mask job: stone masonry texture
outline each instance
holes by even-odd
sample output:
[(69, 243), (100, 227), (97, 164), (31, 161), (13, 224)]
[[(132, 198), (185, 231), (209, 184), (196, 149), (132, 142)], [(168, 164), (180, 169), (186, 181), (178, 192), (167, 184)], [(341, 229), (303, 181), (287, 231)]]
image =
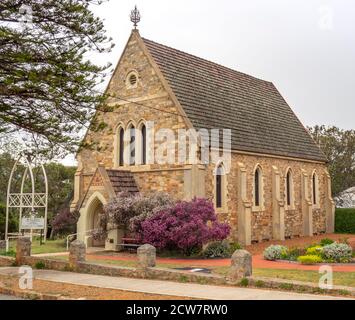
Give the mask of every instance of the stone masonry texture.
[[(180, 110), (167, 90), (157, 72), (151, 64), (146, 54), (140, 46), (137, 36), (132, 35), (109, 84), (108, 91), (111, 95), (108, 102), (113, 108), (113, 112), (107, 113), (96, 113), (97, 120), (105, 122), (105, 128), (98, 132), (88, 131), (84, 141), (93, 145), (92, 149), (84, 149), (79, 152), (77, 158), (79, 163), (78, 172), (80, 176), (79, 191), (79, 197), (84, 199), (81, 203), (81, 208), (85, 207), (87, 199), (97, 190), (97, 186), (90, 185), (94, 173), (99, 164), (108, 169), (131, 170), (140, 193), (162, 191), (167, 192), (177, 199), (186, 199), (186, 188), (185, 171), (191, 170), (191, 166), (182, 164), (153, 164), (119, 167), (117, 161), (117, 128), (122, 127), (126, 130), (131, 123), (137, 127), (142, 122), (153, 121), (155, 131), (164, 128), (173, 129), (176, 137), (175, 146), (177, 151), (177, 130), (188, 128), (188, 123), (184, 117), (179, 114)], [(288, 168), (292, 170), (294, 207), (285, 209), (285, 237), (289, 238), (303, 236), (302, 191), (302, 172), (306, 172), (308, 176), (308, 195), (310, 199), (312, 190), (311, 176), (315, 169), (319, 180), (319, 206), (312, 208), (313, 218), (313, 233), (320, 234), (326, 232), (326, 217), (325, 206), (327, 194), (327, 178), (325, 172), (326, 164), (321, 162), (261, 155), (249, 154), (236, 151), (232, 153), (231, 169), (226, 178), (226, 204), (223, 210), (218, 210), (219, 220), (228, 222), (232, 229), (230, 237), (230, 241), (238, 241), (238, 213), (237, 206), (239, 199), (238, 166), (241, 162), (245, 166), (247, 174), (246, 189), (246, 197), (249, 202), (253, 202), (253, 183), (255, 166), (259, 165), (262, 171), (263, 185), (263, 207), (259, 210), (252, 210), (251, 217), (251, 242), (256, 242), (269, 240), (273, 238), (272, 177), (273, 167), (277, 168), (280, 173), (280, 199), (285, 202), (285, 179)], [(215, 177), (213, 173), (215, 164), (201, 166), (201, 170), (204, 174), (204, 196), (213, 200), (215, 193)], [(138, 83), (136, 88), (127, 88), (126, 83), (126, 77), (133, 69), (138, 75)], [(105, 191), (101, 191), (104, 198), (109, 201), (109, 194)], [(155, 142), (154, 153), (161, 144)], [(134, 103), (126, 102), (134, 99), (140, 102)], [(163, 110), (167, 112), (160, 112), (156, 110)]]

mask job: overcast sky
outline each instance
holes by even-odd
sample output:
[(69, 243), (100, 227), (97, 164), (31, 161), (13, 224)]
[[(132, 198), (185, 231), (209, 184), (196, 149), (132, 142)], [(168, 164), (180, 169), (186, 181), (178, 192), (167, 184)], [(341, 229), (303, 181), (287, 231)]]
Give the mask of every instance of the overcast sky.
[(141, 35), (152, 40), (207, 59), (274, 83), (296, 114), (306, 126), (318, 124), (333, 125), (346, 129), (355, 129), (355, 0), (220, 0), (216, 1), (206, 0), (127, 0), (123, 1), (112, 0), (102, 5), (93, 7), (94, 13), (105, 20), (105, 25), (116, 46), (110, 54), (95, 56), (95, 63), (103, 64), (108, 61), (116, 64), (133, 27), (128, 16), (136, 3), (143, 17), (139, 27)]

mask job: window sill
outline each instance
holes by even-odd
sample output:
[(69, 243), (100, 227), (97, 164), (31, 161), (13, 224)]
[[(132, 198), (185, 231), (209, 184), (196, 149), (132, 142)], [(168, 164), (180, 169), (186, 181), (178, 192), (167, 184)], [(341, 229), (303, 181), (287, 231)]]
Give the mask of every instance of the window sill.
[(224, 207), (220, 208), (216, 208), (215, 207), (216, 213), (221, 214), (227, 214), (228, 213), (228, 209)]
[(137, 170), (135, 171), (150, 169), (150, 165), (148, 164), (139, 164), (141, 165), (136, 164), (134, 165), (126, 165), (122, 166), (116, 165), (114, 168), (117, 170)]
[(263, 206), (252, 206), (252, 212), (260, 212), (265, 211), (265, 207)]

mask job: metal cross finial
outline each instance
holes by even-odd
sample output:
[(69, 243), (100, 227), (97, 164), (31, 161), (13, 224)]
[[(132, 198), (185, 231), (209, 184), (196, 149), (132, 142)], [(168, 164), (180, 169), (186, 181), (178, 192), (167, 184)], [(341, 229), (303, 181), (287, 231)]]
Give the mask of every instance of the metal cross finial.
[(141, 16), (139, 10), (138, 11), (137, 6), (135, 6), (135, 9), (131, 11), (131, 16), (130, 14), (131, 23), (132, 21), (134, 25), (134, 29), (137, 29), (137, 26), (141, 19)]

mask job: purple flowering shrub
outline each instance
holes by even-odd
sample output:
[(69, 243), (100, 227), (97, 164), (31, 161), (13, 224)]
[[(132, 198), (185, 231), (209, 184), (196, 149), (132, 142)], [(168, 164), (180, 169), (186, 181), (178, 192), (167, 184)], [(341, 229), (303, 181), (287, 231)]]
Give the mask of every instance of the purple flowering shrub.
[(69, 208), (63, 208), (57, 213), (53, 219), (52, 218), (51, 224), (53, 231), (54, 234), (66, 234), (73, 233), (75, 232), (76, 224), (81, 214), (77, 211), (72, 212), (71, 213)]
[(149, 217), (141, 223), (142, 229), (140, 235), (142, 242), (151, 244), (158, 249), (177, 249), (182, 251), (187, 254), (191, 253), (196, 248), (200, 249), (205, 244), (211, 241), (223, 240), (230, 234), (230, 228), (228, 224), (218, 222), (214, 207), (212, 202), (206, 199), (200, 199), (196, 198), (191, 201), (184, 201), (178, 202), (172, 207), (164, 209)]
[(158, 212), (164, 209), (167, 209), (175, 205), (175, 201), (171, 197), (169, 194), (161, 192), (157, 192), (149, 195), (144, 195), (140, 194), (136, 196), (136, 200), (134, 204), (134, 209), (136, 213), (134, 217), (130, 219), (129, 226), (129, 230), (133, 233), (139, 234), (142, 229), (141, 224), (148, 218), (154, 215)]
[(104, 211), (100, 218), (100, 230), (107, 233), (107, 229), (111, 228), (122, 227), (130, 232), (135, 233), (139, 232), (141, 223), (143, 220), (152, 215), (157, 211), (171, 206), (175, 203), (168, 194), (160, 192), (149, 194), (138, 193), (133, 195), (125, 192), (122, 192), (104, 207)]

